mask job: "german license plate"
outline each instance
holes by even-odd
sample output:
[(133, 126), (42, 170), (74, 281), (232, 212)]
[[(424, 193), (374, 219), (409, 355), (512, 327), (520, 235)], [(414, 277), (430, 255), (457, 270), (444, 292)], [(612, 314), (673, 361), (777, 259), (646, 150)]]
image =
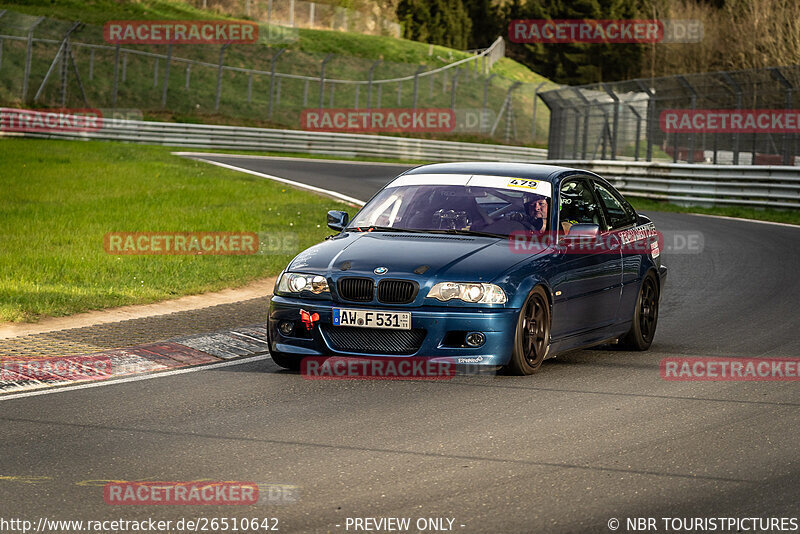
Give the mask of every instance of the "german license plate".
[(334, 307), (333, 312), (333, 325), (340, 326), (348, 326), (370, 328), (378, 328), (391, 329), (410, 330), (411, 326), (411, 313), (407, 312), (388, 312), (372, 310), (339, 309)]

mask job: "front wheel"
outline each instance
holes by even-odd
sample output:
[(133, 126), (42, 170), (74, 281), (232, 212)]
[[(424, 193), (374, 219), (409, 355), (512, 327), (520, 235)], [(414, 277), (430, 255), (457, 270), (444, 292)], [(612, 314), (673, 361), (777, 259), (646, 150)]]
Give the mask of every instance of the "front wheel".
[(521, 375), (529, 375), (535, 373), (540, 367), (549, 350), (550, 330), (550, 310), (546, 294), (542, 287), (537, 286), (528, 297), (523, 306), (518, 319), (512, 356), (507, 368), (512, 374)]
[(621, 345), (625, 348), (632, 350), (645, 351), (651, 346), (656, 329), (658, 317), (659, 292), (654, 273), (650, 272), (644, 277), (636, 303), (632, 324), (629, 331), (621, 340)]

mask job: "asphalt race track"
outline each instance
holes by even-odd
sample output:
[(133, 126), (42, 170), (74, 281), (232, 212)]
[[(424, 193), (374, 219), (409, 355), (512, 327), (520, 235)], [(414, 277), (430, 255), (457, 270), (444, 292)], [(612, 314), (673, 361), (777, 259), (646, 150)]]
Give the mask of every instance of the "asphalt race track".
[[(651, 213), (658, 228), (668, 236), (698, 235), (703, 248), (664, 251), (664, 262), (670, 269), (654, 345), (644, 354), (603, 348), (573, 352), (548, 361), (533, 377), (459, 376), (449, 381), (313, 381), (279, 369), (269, 360), (148, 380), (1, 401), (0, 517), (65, 519), (172, 519), (206, 517), (277, 517), (281, 532), (346, 532), (346, 518), (369, 517), (451, 518), (454, 531), (466, 533), (525, 532), (610, 532), (609, 519), (618, 518), (625, 533), (627, 518), (654, 517), (663, 533), (662, 517), (800, 517), (800, 382), (682, 382), (662, 380), (658, 362), (667, 356), (800, 356), (799, 228), (679, 214)], [(294, 488), (293, 502), (247, 506), (112, 506), (105, 504), (101, 488), (107, 480), (189, 481), (202, 479), (284, 484)], [(328, 189), (365, 200), (404, 166), (216, 157), (218, 161)]]

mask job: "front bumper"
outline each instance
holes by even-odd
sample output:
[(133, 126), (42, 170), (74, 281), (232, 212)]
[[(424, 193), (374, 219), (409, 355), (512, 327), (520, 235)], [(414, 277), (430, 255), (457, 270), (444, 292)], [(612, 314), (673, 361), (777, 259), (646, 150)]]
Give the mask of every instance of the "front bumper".
[[(497, 366), (507, 364), (511, 356), (519, 310), (515, 309), (466, 307), (462, 308), (427, 306), (413, 308), (369, 305), (345, 304), (315, 300), (284, 297), (275, 295), (271, 298), (268, 320), (268, 332), (271, 350), (300, 358), (308, 356), (362, 356), (423, 357), (458, 364)], [(402, 354), (345, 350), (334, 346), (329, 329), (340, 328), (332, 325), (332, 308), (340, 308), (407, 312), (411, 312), (411, 328), (424, 330), (424, 337), (417, 349)], [(460, 336), (452, 332), (482, 332), (486, 341), (479, 347), (452, 346), (452, 340)], [(319, 321), (308, 331), (300, 322), (300, 309), (319, 314)], [(300, 333), (287, 336), (279, 332), (278, 325), (283, 321), (294, 321), (300, 328)], [(380, 336), (383, 331), (379, 329), (360, 329), (371, 331), (371, 335)]]

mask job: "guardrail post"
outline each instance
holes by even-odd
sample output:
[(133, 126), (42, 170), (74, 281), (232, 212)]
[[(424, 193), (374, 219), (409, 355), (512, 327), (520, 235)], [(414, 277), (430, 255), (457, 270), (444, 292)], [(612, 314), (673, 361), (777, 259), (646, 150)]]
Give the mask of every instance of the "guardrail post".
[(114, 76), (112, 94), (112, 108), (116, 109), (117, 98), (118, 94), (118, 90), (120, 54), (120, 46), (118, 43), (115, 47), (114, 62)]
[(397, 106), (399, 107), (401, 106), (402, 90), (402, 82), (398, 82), (397, 87)]
[(153, 87), (156, 88), (158, 84), (158, 74), (159, 62), (159, 58), (155, 58), (154, 60), (153, 81)]
[(355, 96), (354, 109), (359, 109), (359, 103), (360, 89), (360, 85), (356, 85), (355, 88)]
[(67, 79), (67, 74), (69, 41), (65, 39), (63, 53), (61, 54), (60, 65), (60, 106), (65, 109), (66, 105)]
[[(792, 99), (793, 87), (786, 77), (783, 75), (777, 67), (774, 67), (769, 69), (773, 77), (784, 87), (785, 93), (785, 106), (786, 110), (792, 109)], [(789, 133), (784, 131), (782, 138), (783, 150), (783, 165), (790, 165), (794, 163), (790, 162), (793, 158), (790, 152)]]
[(613, 102), (613, 127), (612, 125), (613, 132), (610, 137), (611, 153), (611, 159), (615, 161), (617, 153), (618, 130), (619, 124), (619, 99), (609, 86), (610, 85), (604, 83), (602, 85), (607, 94), (612, 98)]
[[(742, 107), (742, 90), (738, 83), (732, 78), (728, 72), (723, 72), (721, 75), (725, 81), (730, 87), (734, 94), (736, 99), (736, 110), (740, 111)], [(740, 137), (739, 132), (735, 132), (733, 140), (733, 165), (739, 165), (739, 139)]]
[(325, 72), (326, 64), (333, 58), (333, 54), (330, 53), (322, 60), (320, 68), (320, 72), (319, 105), (319, 110), (323, 109), (324, 105), (324, 94)]
[(161, 102), (162, 108), (166, 106), (168, 90), (170, 73), (170, 67), (172, 55), (172, 43), (169, 43), (168, 46), (165, 71), (164, 84), (162, 94), (162, 98)]
[[(681, 74), (676, 78), (685, 88), (691, 92), (691, 110), (695, 112), (697, 100), (697, 92)], [(693, 132), (689, 132), (689, 142), (687, 160), (689, 164), (694, 163), (694, 150), (695, 138)], [(676, 155), (679, 148), (676, 146)], [(678, 137), (676, 133), (676, 144)]]
[(218, 111), (220, 106), (221, 94), (222, 83), (224, 54), (226, 50), (230, 45), (230, 43), (226, 43), (221, 46), (219, 56), (218, 69), (217, 82), (215, 104), (215, 111)]
[(413, 109), (416, 110), (418, 101), (418, 88), (419, 74), (424, 71), (426, 67), (422, 65), (420, 65), (414, 75), (413, 99)]
[[(585, 112), (583, 119), (582, 154), (582, 158), (586, 160), (588, 147), (588, 136), (591, 102), (577, 88), (573, 88), (573, 91), (584, 104)], [(575, 150), (577, 153), (577, 128), (576, 129), (575, 146)], [(577, 119), (576, 121), (576, 126), (578, 126)]]
[(190, 62), (188, 62), (186, 67), (185, 78), (185, 89), (188, 90), (190, 89), (191, 63)]
[(637, 120), (636, 127), (635, 146), (634, 153), (634, 160), (637, 161), (639, 160), (639, 152), (641, 129), (641, 125), (642, 117), (638, 112), (632, 104), (627, 104), (632, 113), (636, 116)]
[(31, 67), (32, 57), (33, 35), (36, 26), (42, 22), (45, 18), (43, 15), (36, 20), (28, 30), (26, 52), (25, 66), (24, 71), (22, 95), (22, 103), (26, 103)]
[(647, 114), (647, 130), (646, 135), (647, 139), (646, 154), (646, 161), (652, 161), (653, 130), (655, 123), (655, 96), (651, 89), (641, 80), (637, 80), (637, 85), (648, 95)]
[(286, 48), (282, 48), (275, 53), (271, 59), (270, 74), (269, 100), (268, 111), (268, 119), (272, 119), (273, 109), (273, 97), (274, 89), (275, 72), (277, 61), (281, 54), (285, 52)]
[(371, 66), (369, 70), (368, 77), (368, 88), (367, 105), (367, 109), (371, 109), (372, 105), (372, 89), (373, 83), (374, 71), (377, 67), (383, 60), (376, 60)]
[(536, 119), (537, 115), (538, 95), (539, 89), (548, 82), (541, 82), (534, 90), (533, 98), (532, 119), (532, 127), (531, 132), (532, 138), (532, 142), (535, 142), (536, 136)]
[(455, 111), (456, 100), (456, 96), (458, 81), (459, 77), (461, 73), (461, 70), (457, 70), (455, 75), (453, 76), (451, 86), (451, 109)]
[(507, 98), (508, 102), (506, 109), (506, 113), (507, 117), (506, 121), (505, 138), (505, 143), (510, 143), (512, 128), (514, 133), (514, 137), (516, 138), (516, 127), (513, 103), (513, 91), (519, 87), (522, 82), (514, 82), (509, 89)]
[[(68, 50), (68, 41), (69, 35), (82, 24), (79, 22), (75, 22), (66, 33), (52, 62), (41, 84), (34, 97), (34, 101), (38, 101), (43, 91), (45, 86), (53, 72), (57, 64), (61, 61), (61, 80), (62, 102), (65, 100), (65, 91), (67, 62), (70, 56), (67, 54)], [(62, 108), (66, 105), (62, 103)]]
[(481, 119), (480, 128), (482, 134), (484, 130), (484, 118), (488, 116), (488, 96), (489, 88), (491, 84), (491, 80), (497, 75), (493, 73), (485, 79), (484, 87), (482, 105), (482, 115)]

